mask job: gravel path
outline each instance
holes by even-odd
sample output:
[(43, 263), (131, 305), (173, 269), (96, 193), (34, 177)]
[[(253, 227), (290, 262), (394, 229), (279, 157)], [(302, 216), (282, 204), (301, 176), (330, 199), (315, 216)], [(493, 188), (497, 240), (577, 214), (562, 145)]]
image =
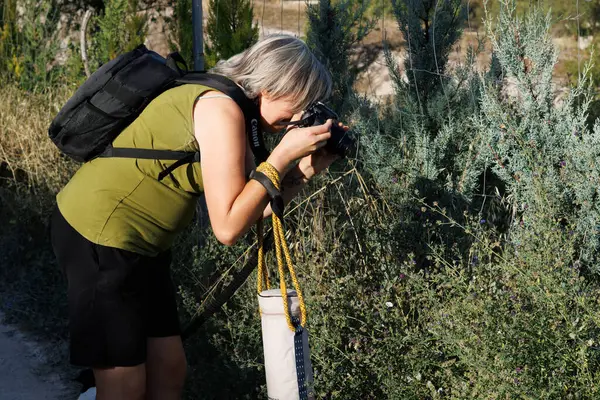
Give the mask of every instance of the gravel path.
[(62, 381), (57, 373), (45, 373), (44, 354), (40, 345), (29, 340), (14, 327), (2, 324), (3, 317), (0, 312), (0, 400), (51, 400), (77, 398), (67, 394), (71, 391), (66, 383)]

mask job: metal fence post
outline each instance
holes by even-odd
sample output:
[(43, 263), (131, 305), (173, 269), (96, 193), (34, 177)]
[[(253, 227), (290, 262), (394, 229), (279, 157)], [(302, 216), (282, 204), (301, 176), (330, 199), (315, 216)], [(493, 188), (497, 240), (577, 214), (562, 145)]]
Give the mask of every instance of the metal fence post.
[(193, 35), (193, 51), (194, 69), (197, 71), (203, 71), (204, 69), (203, 35), (203, 19), (202, 0), (192, 0), (192, 13)]

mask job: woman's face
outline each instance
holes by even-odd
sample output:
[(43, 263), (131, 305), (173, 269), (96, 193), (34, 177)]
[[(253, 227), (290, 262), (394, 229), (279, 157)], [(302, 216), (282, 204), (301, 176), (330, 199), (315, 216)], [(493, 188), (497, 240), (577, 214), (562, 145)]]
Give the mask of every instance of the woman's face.
[(275, 133), (285, 128), (286, 126), (280, 124), (293, 120), (295, 115), (292, 101), (288, 98), (273, 99), (267, 94), (264, 93), (260, 95), (259, 102), (263, 128), (266, 132)]

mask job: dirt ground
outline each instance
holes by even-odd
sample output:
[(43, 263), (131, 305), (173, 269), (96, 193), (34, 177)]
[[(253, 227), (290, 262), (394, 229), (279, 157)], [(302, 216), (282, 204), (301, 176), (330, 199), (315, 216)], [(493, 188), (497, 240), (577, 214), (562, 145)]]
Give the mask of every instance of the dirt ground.
[(3, 323), (3, 315), (0, 313), (0, 400), (62, 400), (76, 397), (76, 393), (69, 383), (55, 371), (49, 370), (46, 358), (47, 353), (41, 345), (28, 339), (14, 327)]

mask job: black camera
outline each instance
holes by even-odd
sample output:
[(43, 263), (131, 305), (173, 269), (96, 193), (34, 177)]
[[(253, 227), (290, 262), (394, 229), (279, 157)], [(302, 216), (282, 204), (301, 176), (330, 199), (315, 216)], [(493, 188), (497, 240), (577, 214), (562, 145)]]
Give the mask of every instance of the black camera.
[(342, 157), (346, 156), (354, 147), (355, 143), (351, 136), (350, 131), (347, 131), (337, 125), (338, 115), (331, 109), (321, 102), (317, 102), (309, 107), (302, 115), (300, 122), (298, 124), (299, 127), (306, 127), (324, 124), (329, 118), (335, 121), (331, 128), (331, 136), (324, 147), (329, 153), (338, 155)]

